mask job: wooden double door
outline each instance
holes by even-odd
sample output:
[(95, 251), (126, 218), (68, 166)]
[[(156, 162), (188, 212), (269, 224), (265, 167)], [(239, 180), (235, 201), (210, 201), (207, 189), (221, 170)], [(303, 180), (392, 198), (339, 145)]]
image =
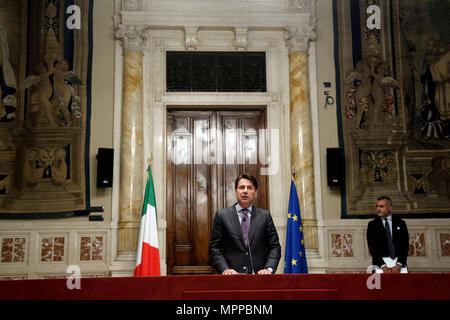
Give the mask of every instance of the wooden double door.
[(215, 272), (210, 264), (208, 248), (213, 218), (218, 209), (232, 205), (236, 202), (234, 183), (237, 176), (245, 172), (254, 175), (258, 180), (259, 185), (258, 198), (255, 205), (262, 208), (268, 208), (267, 184), (267, 176), (261, 174), (260, 168), (265, 165), (267, 133), (265, 129), (265, 110), (226, 111), (222, 110), (169, 110), (167, 114), (167, 183), (166, 187), (167, 227), (167, 274), (210, 274)]

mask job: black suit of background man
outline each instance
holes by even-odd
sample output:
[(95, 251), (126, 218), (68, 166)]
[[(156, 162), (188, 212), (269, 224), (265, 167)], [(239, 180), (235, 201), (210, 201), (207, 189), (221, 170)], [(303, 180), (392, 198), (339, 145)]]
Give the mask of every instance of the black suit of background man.
[[(278, 235), (269, 211), (257, 208), (252, 205), (257, 195), (257, 181), (253, 176), (244, 174), (236, 179), (235, 184), (235, 191), (238, 202), (230, 207), (219, 210), (215, 213), (209, 248), (210, 256), (212, 264), (220, 274), (229, 275), (243, 273), (247, 273), (270, 274), (276, 271), (281, 255), (281, 248), (279, 241)], [(250, 224), (247, 237), (249, 246), (245, 243), (243, 231), (241, 229), (241, 223), (244, 218), (241, 211), (245, 209), (249, 210), (249, 216)]]
[[(391, 273), (396, 273), (400, 272), (401, 267), (406, 267), (407, 263), (407, 258), (409, 250), (409, 239), (408, 230), (405, 222), (401, 219), (391, 214), (392, 210), (392, 200), (388, 197), (382, 196), (377, 199), (377, 212), (378, 216), (373, 220), (369, 222), (367, 230), (367, 239), (370, 253), (372, 257), (372, 264), (382, 268), (384, 272)], [(395, 251), (395, 257), (397, 257), (397, 265), (392, 268), (388, 268), (384, 262), (383, 257), (389, 257), (390, 254), (384, 218), (388, 218), (392, 216), (392, 230), (391, 235)]]

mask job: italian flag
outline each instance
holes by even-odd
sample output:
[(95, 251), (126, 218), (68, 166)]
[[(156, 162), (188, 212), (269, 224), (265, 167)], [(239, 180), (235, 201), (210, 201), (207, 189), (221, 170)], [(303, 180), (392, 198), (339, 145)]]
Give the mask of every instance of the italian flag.
[(147, 172), (148, 172), (148, 176), (142, 212), (137, 252), (136, 269), (135, 267), (134, 276), (160, 276), (160, 263), (158, 242), (157, 223), (156, 205), (153, 180), (150, 167), (148, 167)]

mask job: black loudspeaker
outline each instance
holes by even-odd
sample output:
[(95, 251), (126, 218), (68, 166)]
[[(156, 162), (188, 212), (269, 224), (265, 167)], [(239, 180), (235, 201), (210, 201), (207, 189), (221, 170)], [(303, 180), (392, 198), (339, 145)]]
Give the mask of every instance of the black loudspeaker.
[(343, 173), (344, 175), (343, 158), (342, 153), (340, 148), (326, 148), (327, 174), (327, 182), (328, 186), (341, 186), (343, 183)]
[(99, 148), (97, 156), (97, 187), (99, 188), (112, 187), (113, 177), (113, 169), (114, 153), (114, 149), (110, 148)]

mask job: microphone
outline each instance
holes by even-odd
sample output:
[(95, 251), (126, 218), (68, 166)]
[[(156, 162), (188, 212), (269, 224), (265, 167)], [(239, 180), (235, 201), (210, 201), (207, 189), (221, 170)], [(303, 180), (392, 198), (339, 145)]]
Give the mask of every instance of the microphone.
[(253, 261), (252, 256), (250, 243), (248, 243), (248, 248), (250, 259), (252, 271), (252, 274), (255, 274), (253, 263)]

